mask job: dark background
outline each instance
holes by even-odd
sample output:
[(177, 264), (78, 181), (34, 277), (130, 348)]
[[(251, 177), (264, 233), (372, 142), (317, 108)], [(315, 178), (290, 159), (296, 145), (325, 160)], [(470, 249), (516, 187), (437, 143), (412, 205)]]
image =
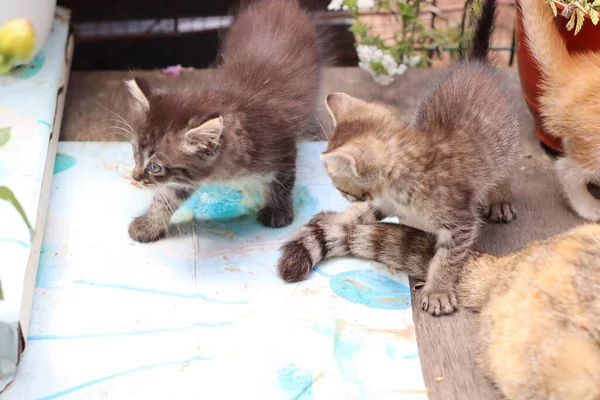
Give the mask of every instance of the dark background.
[[(73, 28), (76, 40), (73, 69), (78, 70), (108, 70), (153, 69), (179, 64), (185, 67), (205, 68), (210, 66), (216, 57), (220, 36), (226, 32), (227, 27), (215, 28), (202, 28), (184, 32), (179, 28), (182, 20), (201, 17), (218, 17), (230, 15), (240, 5), (238, 0), (58, 0), (58, 5), (71, 9)], [(318, 23), (327, 24), (332, 34), (337, 66), (356, 66), (358, 61), (354, 47), (354, 37), (348, 30), (349, 25), (341, 19), (344, 13), (332, 13), (326, 11), (330, 0), (300, 0), (301, 5), (311, 12)]]

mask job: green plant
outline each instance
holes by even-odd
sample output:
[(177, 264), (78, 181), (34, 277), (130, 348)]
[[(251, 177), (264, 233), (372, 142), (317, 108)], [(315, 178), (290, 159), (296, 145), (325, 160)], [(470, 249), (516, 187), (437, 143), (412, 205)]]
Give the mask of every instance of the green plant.
[[(16, 210), (20, 215), (24, 222), (27, 226), (29, 230), (31, 240), (33, 237), (34, 231), (28, 219), (24, 210), (19, 202), (15, 196), (12, 190), (4, 186), (0, 186), (0, 199), (11, 203)], [(10, 140), (11, 128), (9, 127), (0, 128), (0, 147), (4, 146)], [(3, 300), (3, 294), (1, 285), (0, 281), (0, 300)]]
[[(328, 7), (329, 10), (345, 10), (351, 12), (352, 24), (350, 29), (357, 38), (357, 52), (359, 59), (359, 66), (371, 74), (375, 81), (383, 85), (391, 83), (396, 75), (401, 75), (410, 67), (421, 65), (425, 65), (430, 61), (428, 52), (450, 47), (456, 49), (460, 44), (462, 37), (459, 21), (448, 21), (448, 28), (439, 29), (427, 28), (419, 17), (420, 6), (425, 2), (421, 0), (332, 0)], [(385, 38), (375, 33), (372, 27), (361, 19), (364, 10), (369, 10), (379, 14), (392, 16), (400, 29), (390, 37)]]
[(561, 5), (563, 8), (561, 15), (569, 19), (566, 25), (567, 30), (570, 31), (575, 30), (574, 35), (577, 35), (580, 31), (583, 25), (586, 16), (588, 16), (593, 24), (597, 25), (600, 20), (600, 0), (565, 0), (561, 1), (557, 0), (549, 0), (548, 4), (551, 8), (555, 17), (558, 15), (557, 5)]

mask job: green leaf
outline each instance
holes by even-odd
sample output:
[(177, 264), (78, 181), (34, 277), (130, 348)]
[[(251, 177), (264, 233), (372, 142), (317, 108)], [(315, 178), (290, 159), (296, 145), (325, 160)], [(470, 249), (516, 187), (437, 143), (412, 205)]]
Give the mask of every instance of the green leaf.
[(17, 211), (21, 216), (23, 220), (27, 226), (29, 230), (30, 235), (30, 239), (33, 239), (34, 232), (32, 227), (21, 205), (17, 199), (12, 191), (9, 188), (1, 186), (0, 189), (0, 199), (7, 201), (12, 204)]
[(596, 0), (590, 5), (593, 7), (595, 7), (600, 6), (600, 0)]
[(590, 16), (591, 20), (594, 25), (597, 25), (600, 19), (599, 17), (599, 13), (595, 10), (591, 9), (589, 15), (590, 13)]
[(548, 2), (552, 10), (554, 17), (557, 17), (558, 13), (557, 7), (556, 6), (554, 2), (552, 0)]
[(576, 19), (576, 13), (573, 13), (570, 18), (570, 19), (567, 24), (566, 27), (567, 30), (570, 31), (574, 28)]
[(4, 300), (2, 289), (1, 285), (1, 281), (0, 283), (0, 300)]
[(10, 139), (11, 135), (11, 127), (2, 127), (4, 128), (0, 128), (0, 147), (4, 146)]
[(577, 23), (575, 29), (575, 35), (577, 35), (580, 31), (583, 25), (585, 18), (585, 13), (579, 9), (576, 10), (577, 19)]

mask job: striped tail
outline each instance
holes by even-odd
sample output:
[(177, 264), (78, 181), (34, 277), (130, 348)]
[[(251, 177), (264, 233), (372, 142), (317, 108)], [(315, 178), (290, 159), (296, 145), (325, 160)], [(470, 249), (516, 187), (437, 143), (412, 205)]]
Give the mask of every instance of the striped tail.
[(425, 279), (428, 265), (434, 254), (435, 240), (434, 236), (414, 228), (392, 223), (375, 223), (368, 225), (357, 225), (349, 223), (340, 223), (340, 213), (319, 213), (310, 222), (298, 230), (294, 235), (282, 248), (282, 254), (278, 262), (278, 272), (281, 278), (288, 282), (296, 282), (306, 279), (314, 267), (320, 262), (328, 258), (343, 256), (352, 256), (381, 262), (391, 268), (406, 271), (409, 275), (418, 279)]

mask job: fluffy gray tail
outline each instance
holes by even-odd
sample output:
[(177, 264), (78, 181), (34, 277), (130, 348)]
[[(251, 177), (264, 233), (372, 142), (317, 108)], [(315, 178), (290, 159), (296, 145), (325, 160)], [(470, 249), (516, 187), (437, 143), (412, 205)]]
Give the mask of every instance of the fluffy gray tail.
[(483, 3), (481, 14), (475, 25), (467, 53), (465, 55), (465, 49), (461, 46), (459, 49), (459, 58), (466, 60), (474, 60), (487, 61), (489, 53), (491, 38), (494, 29), (497, 4), (497, 0), (481, 0)]
[(321, 213), (316, 216), (307, 224), (298, 230), (293, 236), (282, 248), (282, 253), (278, 263), (278, 272), (281, 278), (288, 282), (296, 282), (306, 279), (314, 267), (320, 262), (328, 258), (343, 256), (353, 256), (380, 262), (391, 268), (406, 271), (410, 276), (420, 279), (425, 279), (428, 265), (434, 253), (435, 239), (432, 235), (411, 227), (390, 223), (378, 223), (366, 225), (357, 225), (345, 223), (339, 223), (338, 213)]

